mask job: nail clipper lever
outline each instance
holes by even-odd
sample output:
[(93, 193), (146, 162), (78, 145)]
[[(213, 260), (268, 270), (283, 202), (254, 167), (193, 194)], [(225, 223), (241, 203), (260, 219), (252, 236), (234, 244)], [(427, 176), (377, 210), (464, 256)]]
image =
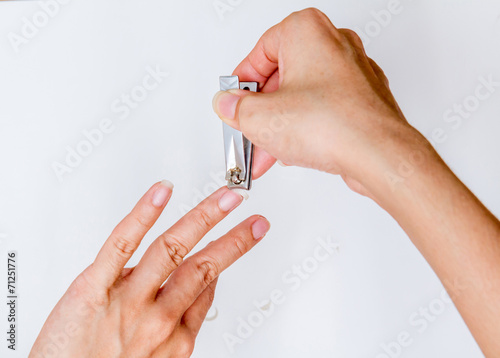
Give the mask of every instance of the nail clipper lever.
[[(226, 179), (228, 188), (233, 189), (241, 189), (250, 190), (252, 183), (253, 146), (253, 144), (239, 131), (234, 129), (223, 122), (223, 129), (226, 169)], [(220, 76), (220, 90), (225, 91), (235, 89), (249, 90), (253, 92), (257, 92), (258, 82), (240, 82), (238, 76)]]

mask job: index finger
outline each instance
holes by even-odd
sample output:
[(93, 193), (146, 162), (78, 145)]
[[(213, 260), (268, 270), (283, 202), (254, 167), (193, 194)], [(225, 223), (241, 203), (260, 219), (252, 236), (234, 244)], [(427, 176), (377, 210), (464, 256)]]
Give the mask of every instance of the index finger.
[[(262, 93), (266, 93), (273, 92), (279, 89), (279, 72), (278, 49), (270, 43), (276, 41), (275, 45), (278, 45), (277, 33), (278, 30), (277, 25), (265, 33), (252, 51), (240, 64), (234, 71), (234, 75), (238, 75), (243, 81), (254, 81), (259, 82), (259, 87)], [(266, 173), (275, 163), (276, 159), (259, 147), (255, 147), (254, 151), (253, 170), (253, 179), (257, 179)]]
[(124, 267), (138, 247), (143, 238), (159, 217), (170, 198), (172, 193), (173, 184), (168, 181), (163, 181), (154, 185), (150, 189), (140, 200), (130, 213), (118, 224), (109, 237), (98, 254), (92, 266), (92, 270), (94, 274), (93, 278), (101, 287), (110, 288), (121, 275)]
[(271, 76), (275, 73), (279, 66), (279, 58), (278, 58), (280, 43), (279, 35), (281, 23), (274, 26), (264, 33), (248, 56), (238, 65), (233, 74), (239, 76), (242, 81), (252, 81), (259, 82), (259, 88), (263, 88)]
[(238, 75), (242, 81), (258, 81), (260, 90), (264, 87), (269, 79), (279, 68), (283, 73), (283, 64), (287, 61), (292, 61), (305, 53), (309, 54), (309, 60), (314, 61), (315, 55), (314, 41), (311, 41), (311, 35), (319, 39), (332, 36), (331, 29), (335, 30), (333, 34), (335, 37), (336, 29), (327, 16), (319, 10), (314, 8), (309, 8), (304, 10), (293, 13), (282, 21), (265, 32), (249, 55), (240, 63), (234, 72), (234, 75)]

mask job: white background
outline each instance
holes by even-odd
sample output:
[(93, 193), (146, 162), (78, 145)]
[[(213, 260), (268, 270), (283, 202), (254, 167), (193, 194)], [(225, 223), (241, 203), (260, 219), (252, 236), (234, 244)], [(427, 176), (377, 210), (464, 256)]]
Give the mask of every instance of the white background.
[[(172, 1), (73, 0), (15, 52), (8, 35), (21, 33), (24, 16), (30, 21), (41, 9), (37, 2), (0, 2), (0, 267), (6, 267), (7, 250), (19, 251), (19, 352), (7, 352), (4, 332), (0, 335), (1, 357), (26, 357), (47, 315), (73, 279), (90, 263), (112, 229), (153, 182), (166, 178), (176, 183), (175, 193), (168, 208), (133, 259), (133, 265), (153, 239), (181, 216), (182, 208), (191, 206), (216, 187), (213, 177), (225, 170), (221, 126), (211, 109), (212, 96), (218, 89), (218, 76), (229, 74), (265, 31), (293, 11), (314, 5), (324, 11), (337, 26), (361, 29), (372, 25), (367, 51), (387, 73), (394, 92), (410, 122), (429, 137), (434, 128), (443, 128), (448, 139), (436, 147), (454, 171), (498, 217), (500, 213), (500, 141), (500, 90), (496, 92), (456, 128), (442, 120), (444, 113), (475, 92), (479, 77), (500, 79), (500, 4), (496, 1), (449, 0), (401, 1), (402, 11), (377, 33), (373, 32), (374, 11), (386, 9), (389, 1), (350, 0), (298, 1), (245, 0), (220, 18), (210, 0)], [(339, 178), (300, 169), (276, 167), (254, 185), (250, 200), (207, 236), (197, 249), (254, 213), (264, 214), (273, 225), (265, 241), (221, 276), (211, 316), (218, 316), (204, 325), (193, 357), (375, 357), (382, 352), (381, 344), (393, 341), (403, 331), (410, 333), (412, 344), (401, 352), (400, 357), (482, 357), (481, 353), (455, 309), (450, 304), (421, 334), (408, 318), (440, 297), (442, 285), (395, 221), (372, 202), (349, 191)], [(81, 131), (95, 129), (103, 117), (112, 119), (116, 129), (60, 182), (52, 168), (54, 162), (64, 163), (68, 147), (74, 148), (85, 138)], [(285, 303), (273, 307), (272, 315), (231, 353), (223, 338), (224, 333), (236, 334), (239, 316), (245, 319), (255, 310), (254, 300), (264, 303), (274, 288), (285, 293)], [(170, 75), (123, 121), (111, 109), (112, 102), (142, 82), (148, 66), (159, 67)], [(331, 237), (341, 247), (294, 291), (281, 276), (311, 256), (319, 238)], [(6, 305), (0, 305), (0, 332), (7, 331)], [(4, 268), (0, 293), (6, 297)]]

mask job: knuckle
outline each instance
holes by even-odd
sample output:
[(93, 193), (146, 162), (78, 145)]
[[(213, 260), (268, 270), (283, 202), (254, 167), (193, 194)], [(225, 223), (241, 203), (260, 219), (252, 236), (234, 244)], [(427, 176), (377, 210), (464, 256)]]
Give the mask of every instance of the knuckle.
[(344, 36), (358, 46), (361, 47), (363, 46), (363, 43), (359, 35), (354, 31), (350, 29), (342, 29), (341, 31)]
[(323, 12), (316, 8), (312, 7), (310, 7), (295, 13), (300, 19), (312, 20), (312, 21), (320, 19), (323, 20), (327, 17), (326, 16)]
[(104, 307), (109, 305), (110, 299), (108, 292), (104, 289), (98, 287), (94, 284), (94, 280), (91, 273), (92, 265), (91, 265), (76, 278), (70, 286), (67, 292), (69, 298), (77, 300), (82, 299), (86, 302), (93, 307)]
[(341, 35), (340, 40), (341, 49), (348, 59), (355, 60), (361, 57), (359, 56), (364, 56), (364, 46), (359, 36), (353, 31), (349, 29), (340, 29), (339, 31)]
[[(291, 14), (285, 23), (287, 25), (285, 33), (290, 33), (290, 41), (296, 41), (296, 38), (300, 38), (303, 41), (309, 41), (312, 37), (320, 44), (327, 44), (323, 41), (327, 40), (328, 48), (339, 48), (341, 45), (343, 37), (341, 32), (333, 25), (328, 16), (316, 8), (311, 7)], [(309, 35), (304, 38), (303, 34)]]
[(211, 259), (207, 259), (199, 262), (196, 266), (196, 271), (199, 273), (202, 283), (207, 286), (217, 278), (220, 272), (219, 273), (218, 265)]
[(192, 210), (194, 210), (193, 215), (194, 213), (194, 219), (197, 224), (201, 226), (202, 231), (207, 231), (211, 229), (214, 225), (214, 220), (208, 212), (202, 208), (196, 208)]
[(117, 234), (112, 241), (113, 246), (116, 252), (122, 257), (130, 257), (134, 252), (136, 248), (136, 244), (127, 237), (122, 235), (123, 234)]
[[(296, 27), (302, 32), (304, 31), (316, 33), (322, 33), (326, 30), (332, 30), (333, 27), (328, 17), (322, 12), (316, 8), (308, 8), (292, 14), (291, 19)], [(337, 33), (337, 31), (334, 32)]]
[[(167, 319), (164, 311), (160, 311), (157, 315), (151, 315), (151, 312), (142, 314), (141, 318), (142, 317), (147, 317), (147, 324), (141, 324), (141, 330), (140, 337), (150, 342), (152, 346), (160, 346), (164, 341), (166, 337), (170, 337), (175, 330), (177, 323), (177, 319)], [(134, 321), (129, 327), (137, 323)]]
[(247, 252), (249, 251), (250, 247), (249, 243), (248, 245), (248, 240), (246, 240), (244, 236), (240, 234), (241, 235), (235, 235), (233, 238), (234, 244), (237, 250), (239, 255), (242, 256)]
[(360, 47), (362, 48), (364, 47), (363, 42), (360, 36), (355, 31), (351, 30), (349, 30), (351, 33), (351, 37), (354, 42)]
[(190, 357), (193, 352), (194, 348), (194, 341), (193, 339), (189, 337), (185, 337), (185, 338), (179, 340), (177, 344), (176, 351), (176, 357), (181, 358), (186, 358)]
[(256, 115), (256, 111), (254, 109), (254, 104), (252, 100), (255, 96), (254, 95), (250, 93), (241, 99), (239, 105), (238, 113), (240, 124), (240, 126), (244, 123), (250, 120)]
[(209, 305), (211, 306), (215, 298), (215, 287), (214, 287), (211, 285), (209, 285), (207, 289), (208, 289), (208, 293)]
[(320, 18), (325, 15), (322, 12), (315, 8), (311, 7), (299, 11), (293, 12), (285, 19), (283, 23), (288, 27), (285, 28), (289, 31), (294, 29), (298, 29), (303, 30), (304, 28), (308, 28), (311, 24), (315, 23)]
[(256, 123), (261, 124), (260, 117), (263, 112), (267, 112), (268, 108), (264, 107), (265, 104), (261, 97), (251, 94), (249, 94), (240, 101), (238, 112), (238, 119), (240, 130), (251, 136), (255, 135), (255, 131), (257, 126)]
[(134, 217), (134, 221), (135, 221), (137, 226), (146, 231), (150, 230), (149, 229), (148, 221), (147, 218), (142, 215), (135, 215)]
[(178, 313), (171, 309), (165, 309), (165, 307), (161, 307), (158, 312), (154, 317), (159, 320), (161, 324), (155, 334), (159, 334), (164, 337), (169, 337), (174, 333), (178, 326), (179, 321), (179, 317)]
[(372, 59), (370, 58), (368, 58), (368, 60), (374, 72), (379, 79), (386, 87), (389, 87), (390, 84), (388, 79), (381, 67)]
[(189, 252), (188, 248), (184, 245), (179, 242), (181, 241), (176, 239), (166, 234), (162, 235), (160, 240), (161, 244), (165, 251), (166, 255), (171, 261), (175, 266), (176, 268), (181, 265), (185, 257)]

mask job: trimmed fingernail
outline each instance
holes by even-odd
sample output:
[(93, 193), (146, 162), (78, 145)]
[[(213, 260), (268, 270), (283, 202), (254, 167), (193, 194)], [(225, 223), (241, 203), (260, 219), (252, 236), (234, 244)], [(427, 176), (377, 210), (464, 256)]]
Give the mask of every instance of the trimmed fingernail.
[(231, 190), (229, 190), (219, 199), (218, 204), (219, 208), (224, 212), (227, 212), (233, 209), (239, 205), (243, 200), (243, 196), (239, 193), (235, 191)]
[(254, 240), (258, 240), (264, 237), (269, 230), (270, 228), (270, 224), (268, 220), (262, 217), (252, 224), (252, 233)]
[(248, 190), (240, 189), (232, 189), (233, 192), (237, 193), (242, 196), (244, 200), (248, 200), (249, 198), (249, 194)]
[(172, 192), (174, 186), (171, 182), (167, 180), (162, 180), (164, 181), (161, 181), (154, 193), (152, 199), (152, 205), (159, 208), (164, 206)]
[(219, 91), (214, 97), (213, 102), (213, 106), (214, 110), (218, 115), (231, 120), (235, 118), (235, 116), (237, 105), (240, 99), (240, 97), (229, 92), (225, 91)]

